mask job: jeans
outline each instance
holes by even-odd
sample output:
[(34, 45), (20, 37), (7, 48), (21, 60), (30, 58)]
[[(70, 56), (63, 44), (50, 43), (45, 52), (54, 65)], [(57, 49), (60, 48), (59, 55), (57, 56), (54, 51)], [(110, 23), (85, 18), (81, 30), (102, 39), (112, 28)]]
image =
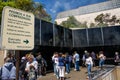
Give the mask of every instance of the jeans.
[(75, 67), (76, 71), (77, 71), (81, 70), (79, 68), (79, 61), (76, 61), (75, 63)]
[(56, 74), (56, 64), (54, 63), (53, 62), (54, 74)]
[(54, 73), (58, 79), (59, 75), (58, 66), (54, 63), (53, 65), (54, 69)]
[(70, 63), (66, 63), (66, 72), (69, 73), (70, 71)]
[(87, 66), (88, 76), (90, 79), (91, 75), (91, 64), (87, 64)]
[(99, 67), (101, 67), (101, 69), (104, 64), (104, 60), (102, 59), (100, 59), (99, 63)]
[(56, 73), (55, 73), (57, 78), (59, 78), (59, 66), (56, 65)]

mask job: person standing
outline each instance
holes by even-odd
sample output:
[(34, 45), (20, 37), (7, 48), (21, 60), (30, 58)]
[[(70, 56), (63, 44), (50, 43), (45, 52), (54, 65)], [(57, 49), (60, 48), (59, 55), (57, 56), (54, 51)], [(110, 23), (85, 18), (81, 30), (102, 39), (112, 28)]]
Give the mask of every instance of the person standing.
[(94, 51), (93, 52), (92, 50), (91, 55), (93, 62), (93, 67), (97, 66), (95, 65), (96, 55)]
[(58, 52), (55, 52), (52, 57), (53, 64), (54, 70), (54, 76), (55, 74), (57, 78), (59, 78), (58, 71)]
[(65, 63), (66, 73), (65, 74), (71, 73), (70, 72), (70, 64), (69, 55), (66, 51), (65, 56)]
[(104, 61), (105, 63), (106, 55), (105, 57), (103, 51), (100, 51), (99, 54), (99, 66), (102, 70), (103, 69)]
[(63, 56), (62, 55), (64, 54), (60, 53), (59, 52), (58, 62), (58, 66), (59, 78), (60, 80), (64, 80), (65, 78), (65, 65), (64, 67), (65, 63), (65, 60)]
[(42, 75), (46, 75), (46, 70), (47, 64), (46, 60), (42, 57), (41, 53), (39, 52), (36, 58), (36, 59), (38, 63), (38, 76), (41, 77)]
[(20, 80), (25, 80), (25, 76), (26, 78), (25, 73), (25, 69), (27, 61), (26, 57), (24, 55), (21, 59), (20, 66), (19, 74), (20, 76)]
[(118, 52), (115, 52), (114, 61), (116, 66), (117, 64), (118, 66), (118, 64), (120, 61), (120, 56)]
[(80, 71), (79, 64), (80, 59), (79, 55), (75, 50), (73, 57), (75, 64), (75, 71)]
[(83, 63), (82, 61), (82, 67), (86, 67), (85, 66), (86, 57), (84, 53), (82, 59)]
[(31, 54), (29, 54), (28, 58), (28, 62), (26, 64), (25, 70), (28, 76), (29, 80), (36, 80), (37, 76), (38, 64), (38, 62), (34, 60), (34, 56)]
[(89, 55), (87, 55), (86, 58), (86, 62), (85, 63), (87, 67), (88, 75), (87, 79), (88, 78), (91, 79), (91, 69), (93, 65), (92, 57)]
[(73, 63), (72, 64), (73, 58), (73, 56), (71, 55), (69, 55), (69, 69), (71, 70), (72, 65)]
[(1, 80), (15, 80), (16, 78), (16, 68), (13, 63), (13, 61), (12, 63), (10, 57), (6, 57), (4, 60), (5, 62), (3, 66), (1, 67), (0, 72), (1, 70), (1, 74), (0, 77), (1, 75)]

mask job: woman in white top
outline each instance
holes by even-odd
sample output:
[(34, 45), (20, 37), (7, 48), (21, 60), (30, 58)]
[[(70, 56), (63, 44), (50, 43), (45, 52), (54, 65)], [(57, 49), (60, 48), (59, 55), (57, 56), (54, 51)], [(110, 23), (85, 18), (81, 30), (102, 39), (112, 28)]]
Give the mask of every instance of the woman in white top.
[(88, 73), (88, 77), (86, 78), (91, 78), (91, 69), (93, 65), (92, 57), (90, 55), (86, 55), (86, 60), (85, 65), (86, 63)]
[[(28, 77), (32, 79), (35, 79), (37, 75), (36, 74), (38, 66), (38, 62), (34, 60), (34, 56), (30, 54), (28, 57), (28, 63), (27, 61), (25, 70), (28, 74)], [(31, 76), (31, 74), (32, 74), (32, 75)]]
[(55, 52), (53, 56), (52, 57), (53, 64), (54, 70), (54, 75), (58, 76), (56, 77), (59, 78), (58, 69), (58, 52)]

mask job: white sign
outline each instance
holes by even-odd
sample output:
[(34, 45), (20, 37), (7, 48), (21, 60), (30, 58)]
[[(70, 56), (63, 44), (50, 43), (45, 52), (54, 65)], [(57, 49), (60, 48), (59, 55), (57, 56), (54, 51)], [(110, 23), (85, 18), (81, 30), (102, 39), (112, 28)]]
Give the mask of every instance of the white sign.
[(2, 14), (1, 30), (1, 38), (2, 43), (1, 45), (2, 49), (11, 50), (32, 50), (34, 47), (34, 15), (31, 13), (30, 13), (20, 10), (6, 6), (7, 7), (4, 7)]

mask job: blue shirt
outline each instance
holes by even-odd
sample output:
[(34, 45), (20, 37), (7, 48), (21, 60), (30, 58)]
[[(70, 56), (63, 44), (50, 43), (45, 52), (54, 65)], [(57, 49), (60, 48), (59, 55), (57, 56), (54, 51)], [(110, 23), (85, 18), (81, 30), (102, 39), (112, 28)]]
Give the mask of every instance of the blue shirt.
[(58, 66), (64, 66), (64, 61), (65, 61), (63, 57), (59, 57), (58, 60)]

